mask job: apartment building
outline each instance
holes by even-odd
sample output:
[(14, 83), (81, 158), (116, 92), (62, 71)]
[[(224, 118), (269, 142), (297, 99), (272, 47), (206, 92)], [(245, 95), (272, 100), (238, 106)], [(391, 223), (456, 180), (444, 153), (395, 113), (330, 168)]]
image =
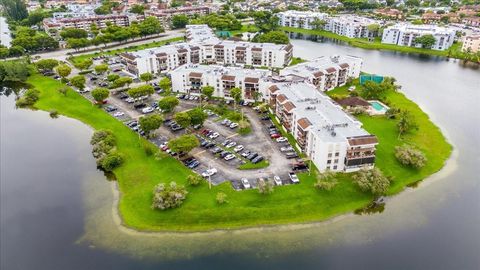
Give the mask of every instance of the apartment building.
[(276, 14), (279, 19), (279, 25), (289, 27), (301, 28), (306, 29), (314, 29), (314, 26), (311, 24), (316, 20), (327, 20), (328, 14), (324, 13), (307, 11), (303, 11), (287, 10), (289, 11), (281, 12)]
[(186, 31), (187, 42), (122, 54), (121, 56), (127, 66), (128, 71), (137, 75), (147, 72), (154, 73), (158, 73), (172, 70), (184, 64), (198, 64), (202, 63), (228, 65), (235, 66), (246, 66), (267, 67), (282, 68), (288, 65), (292, 59), (293, 47), (291, 44), (285, 45), (278, 45), (270, 43), (254, 43), (241, 41), (225, 40), (220, 40), (214, 35), (212, 30), (205, 25), (187, 26), (187, 33)]
[(57, 18), (47, 18), (43, 20), (43, 27), (48, 34), (52, 28), (58, 31), (64, 28), (76, 28), (83, 29), (89, 32), (91, 24), (95, 24), (100, 29), (106, 28), (108, 23), (115, 25), (122, 26), (120, 27), (129, 26), (130, 21), (128, 15), (97, 15), (93, 16), (89, 16), (77, 17), (69, 18), (71, 17)]
[(421, 44), (416, 44), (415, 41), (416, 38), (426, 35), (433, 35), (436, 41), (431, 49), (438, 50), (446, 50), (453, 44), (455, 36), (455, 31), (447, 28), (435, 25), (420, 25), (406, 24), (402, 23), (391, 26), (384, 29), (382, 39), (382, 43), (399, 45), (400, 46), (404, 46), (421, 47)]
[(341, 56), (335, 55), (329, 57), (325, 56), (319, 57), (313, 60), (288, 67), (280, 71), (280, 75), (285, 76), (297, 76), (305, 79), (316, 87), (319, 91), (327, 91), (339, 86), (345, 85), (349, 78), (359, 78), (363, 62), (361, 58), (353, 56)]
[(374, 24), (381, 24), (377, 21), (369, 18), (352, 15), (343, 15), (336, 17), (332, 17), (328, 20), (326, 25), (324, 27), (326, 31), (329, 31), (339, 35), (344, 36), (351, 38), (366, 38), (375, 37), (377, 34), (377, 32), (373, 32), (368, 30), (368, 26)]
[(268, 93), (266, 97), (274, 113), (284, 128), (293, 135), (301, 149), (320, 171), (351, 172), (364, 168), (373, 168), (375, 161), (375, 148), (378, 143), (376, 136), (370, 134), (362, 128), (362, 123), (343, 111), (341, 107), (326, 95), (316, 90), (315, 86), (306, 82), (290, 81), (275, 83), (268, 87)]
[(465, 37), (462, 47), (462, 51), (467, 52), (475, 53), (479, 51), (480, 49), (480, 34), (476, 34), (478, 35), (469, 35)]
[(258, 100), (262, 98), (262, 89), (265, 89), (267, 84), (266, 78), (271, 75), (271, 71), (258, 69), (246, 69), (239, 67), (225, 67), (217, 65), (203, 65), (188, 64), (179, 67), (169, 73), (171, 77), (172, 85), (172, 91), (197, 95), (201, 93), (202, 86), (212, 86), (215, 90), (212, 96), (231, 99), (230, 90), (236, 87), (242, 89), (242, 99), (250, 101)]
[(150, 10), (145, 11), (145, 16), (153, 16), (157, 18), (162, 24), (166, 28), (170, 28), (171, 22), (172, 17), (178, 15), (183, 15), (192, 16), (197, 15), (201, 16), (206, 15), (210, 13), (210, 8), (206, 6), (195, 6), (191, 7), (181, 7), (168, 9)]

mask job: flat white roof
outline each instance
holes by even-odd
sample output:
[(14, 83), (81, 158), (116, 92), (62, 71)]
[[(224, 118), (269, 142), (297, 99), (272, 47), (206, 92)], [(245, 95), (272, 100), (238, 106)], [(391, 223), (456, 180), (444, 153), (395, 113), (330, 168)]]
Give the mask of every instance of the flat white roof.
[(248, 77), (261, 78), (265, 78), (271, 75), (271, 71), (262, 69), (247, 69), (240, 67), (224, 67), (220, 65), (208, 65), (191, 64), (183, 65), (170, 72), (170, 73), (191, 72), (196, 72), (205, 74), (226, 75), (230, 75), (238, 77)]
[(416, 25), (404, 23), (400, 23), (386, 28), (385, 30), (397, 30), (405, 32), (423, 34), (453, 34), (455, 31), (452, 29), (435, 25), (429, 25), (425, 24), (421, 25)]

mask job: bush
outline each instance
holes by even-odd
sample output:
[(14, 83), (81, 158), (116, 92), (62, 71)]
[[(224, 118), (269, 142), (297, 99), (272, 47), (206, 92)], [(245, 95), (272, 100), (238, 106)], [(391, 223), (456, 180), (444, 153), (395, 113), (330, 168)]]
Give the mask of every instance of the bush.
[(169, 183), (171, 184), (167, 185), (165, 183), (161, 183), (154, 187), (153, 197), (152, 208), (155, 209), (165, 210), (171, 208), (175, 208), (181, 205), (186, 198), (187, 192), (184, 186), (177, 185), (174, 181)]
[(58, 114), (59, 115), (57, 110), (53, 109), (49, 111), (49, 114), (51, 118), (58, 118)]
[(92, 136), (90, 143), (92, 145), (94, 145), (102, 141), (109, 143), (107, 144), (115, 145), (115, 138), (113, 134), (110, 130), (98, 130), (97, 132), (96, 130)]
[(318, 174), (317, 177), (317, 179), (314, 185), (314, 187), (320, 190), (330, 191), (331, 190), (336, 186), (338, 182), (336, 178), (335, 180), (335, 174), (329, 171), (326, 171), (326, 172)]
[(250, 133), (251, 131), (250, 123), (248, 121), (244, 120), (239, 122), (239, 134), (241, 135), (245, 135)]
[(16, 105), (19, 107), (21, 107), (32, 106), (39, 98), (39, 91), (35, 89), (28, 89), (23, 95), (23, 96), (16, 101)]
[(142, 142), (142, 146), (144, 150), (146, 155), (148, 156), (152, 156), (153, 155), (157, 152), (157, 148), (155, 146), (148, 142)]
[(122, 155), (115, 151), (113, 151), (108, 154), (102, 159), (101, 166), (104, 170), (109, 172), (118, 167), (122, 164), (124, 160), (122, 156)]
[(274, 189), (273, 187), (274, 187), (273, 181), (268, 179), (266, 180), (262, 178), (258, 180), (258, 189), (260, 194), (269, 194), (273, 193)]
[(372, 169), (363, 169), (356, 173), (353, 177), (354, 182), (359, 186), (362, 191), (366, 192), (370, 192), (374, 195), (379, 196), (377, 195), (382, 195), (386, 193), (390, 185), (390, 180), (386, 177), (383, 174), (378, 168), (374, 168)]
[(419, 150), (409, 145), (404, 145), (402, 146), (396, 146), (395, 149), (395, 156), (400, 163), (406, 166), (410, 166), (415, 168), (418, 169), (424, 167), (426, 163), (427, 159), (424, 154)]
[(187, 183), (192, 186), (196, 186), (200, 184), (203, 180), (203, 178), (199, 175), (196, 174), (192, 175), (188, 175), (187, 178)]
[(222, 192), (218, 192), (216, 195), (216, 200), (218, 204), (221, 204), (228, 203), (227, 199), (227, 195), (226, 194)]

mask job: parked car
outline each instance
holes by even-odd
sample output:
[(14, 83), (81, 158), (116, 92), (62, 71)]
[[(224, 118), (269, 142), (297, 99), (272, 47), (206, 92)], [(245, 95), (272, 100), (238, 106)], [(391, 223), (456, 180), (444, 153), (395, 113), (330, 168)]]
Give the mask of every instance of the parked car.
[(105, 107), (105, 111), (110, 112), (116, 111), (117, 109), (117, 108), (111, 105)]
[(282, 181), (280, 177), (276, 175), (273, 177), (273, 180), (275, 184), (275, 185), (279, 186), (282, 185)]
[(188, 167), (188, 168), (193, 169), (200, 165), (200, 162), (196, 160), (195, 160), (189, 164)]
[(208, 136), (210, 137), (208, 138), (214, 139), (218, 137), (219, 135), (219, 133), (215, 132), (214, 132)]
[(291, 172), (292, 173), (289, 173), (290, 180), (295, 184), (301, 183), (300, 182), (297, 175), (295, 173)]
[(141, 104), (135, 104), (134, 107), (136, 109), (141, 109), (146, 107), (147, 105), (143, 103), (139, 103)]
[(233, 149), (235, 152), (239, 152), (243, 150), (244, 148), (244, 146), (242, 145), (238, 145)]
[(264, 159), (262, 155), (261, 157), (260, 155), (251, 160), (252, 163), (255, 164), (260, 162)]
[(118, 98), (123, 99), (127, 99), (129, 97), (128, 94), (127, 94), (123, 92), (119, 94), (118, 97)]
[(207, 147), (207, 149), (212, 147), (216, 145), (215, 144), (211, 142), (209, 143), (205, 146), (206, 149)]
[(272, 134), (269, 136), (273, 139), (279, 138), (282, 136), (280, 134), (276, 133)]
[(209, 169), (208, 169), (202, 173), (203, 178), (204, 177), (208, 177), (213, 175), (217, 173), (217, 169), (213, 168)]
[(237, 126), (238, 128), (238, 124), (236, 123), (232, 123), (232, 125), (231, 123), (229, 127), (232, 129), (236, 128)]
[(223, 158), (227, 161), (231, 160), (235, 158), (235, 155), (231, 154), (229, 154)]
[(222, 144), (222, 146), (226, 146), (227, 145), (231, 142), (233, 141), (229, 139), (225, 140)]
[(150, 113), (154, 111), (154, 108), (150, 107), (147, 107), (142, 109), (142, 113), (146, 114)]
[(280, 150), (282, 152), (289, 152), (294, 151), (293, 147), (289, 146), (284, 146), (286, 147), (281, 147)]
[(112, 115), (115, 117), (120, 117), (125, 115), (125, 113), (120, 111), (116, 112)]
[(230, 148), (236, 146), (237, 144), (237, 143), (233, 141), (226, 145), (227, 148)]
[(252, 160), (258, 156), (258, 154), (254, 152), (252, 153), (248, 156), (247, 155), (247, 159), (251, 161)]
[(280, 137), (275, 140), (279, 143), (282, 143), (287, 141), (289, 140), (285, 137)]
[(223, 150), (219, 147), (216, 147), (214, 148), (210, 151), (214, 154), (216, 154), (222, 151)]
[(248, 150), (244, 151), (241, 155), (242, 157), (246, 158), (252, 153)]
[(286, 158), (289, 159), (297, 158), (298, 156), (296, 152), (289, 152), (287, 153), (286, 154)]
[(231, 154), (231, 153), (227, 151), (224, 151), (220, 153), (220, 157), (223, 158), (224, 158), (228, 155)]
[(131, 97), (128, 98), (124, 100), (128, 103), (134, 103), (135, 101), (135, 99)]
[(242, 185), (243, 185), (245, 189), (250, 189), (251, 187), (251, 186), (247, 178), (243, 178), (241, 179)]

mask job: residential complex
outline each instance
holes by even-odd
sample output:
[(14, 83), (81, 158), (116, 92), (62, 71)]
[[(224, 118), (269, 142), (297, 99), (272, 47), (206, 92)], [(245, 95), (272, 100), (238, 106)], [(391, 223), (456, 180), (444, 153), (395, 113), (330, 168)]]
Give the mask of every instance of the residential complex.
[(363, 61), (362, 59), (354, 56), (335, 56), (327, 57), (323, 56), (310, 61), (293, 66), (288, 67), (280, 71), (280, 74), (284, 76), (295, 76), (303, 78), (307, 80), (321, 91), (327, 91), (339, 86), (345, 85), (349, 78), (357, 78), (359, 77)]
[(166, 28), (170, 27), (172, 17), (176, 15), (185, 15), (189, 16), (198, 15), (202, 16), (210, 13), (210, 8), (206, 6), (198, 6), (194, 7), (182, 7), (167, 9), (151, 10), (145, 11), (145, 16), (153, 16), (157, 18), (162, 24)]
[(288, 10), (290, 11), (281, 12), (276, 15), (279, 17), (279, 25), (307, 29), (314, 29), (312, 22), (318, 19), (322, 20), (326, 23), (323, 27), (324, 30), (332, 32), (336, 34), (353, 38), (365, 38), (374, 37), (377, 33), (368, 30), (368, 26), (374, 24), (379, 24), (379, 22), (369, 18), (352, 15), (344, 15), (333, 17), (331, 17), (324, 13), (305, 11), (296, 11)]
[(282, 26), (299, 28), (308, 29), (312, 29), (316, 28), (311, 24), (316, 20), (322, 20), (326, 21), (329, 16), (325, 13), (314, 12), (308, 11), (301, 11), (289, 10), (287, 11), (278, 13), (277, 15), (279, 18), (279, 24)]
[(476, 35), (470, 35), (465, 37), (462, 47), (462, 51), (467, 52), (475, 53), (479, 51), (480, 49), (480, 34)]
[(447, 28), (435, 25), (419, 25), (407, 24), (401, 23), (403, 24), (398, 24), (385, 28), (383, 32), (382, 43), (399, 45), (400, 46), (408, 46), (421, 47), (421, 44), (416, 44), (415, 41), (416, 38), (426, 35), (433, 35), (436, 41), (431, 49), (438, 50), (446, 50), (453, 44), (455, 36), (455, 31)]
[(375, 160), (375, 147), (378, 143), (376, 136), (370, 134), (362, 128), (361, 122), (344, 112), (340, 106), (324, 94), (316, 90), (314, 86), (308, 83), (295, 81), (273, 83), (268, 89), (267, 99), (276, 116), (284, 128), (293, 135), (301, 149), (320, 171), (329, 170), (339, 172), (350, 172), (365, 168), (373, 168)]
[(187, 42), (122, 54), (121, 56), (127, 66), (127, 70), (132, 73), (138, 75), (146, 72), (157, 73), (172, 70), (179, 66), (186, 64), (198, 64), (202, 63), (243, 66), (249, 66), (283, 68), (291, 62), (293, 46), (289, 44), (287, 45), (278, 45), (271, 43), (254, 43), (241, 41), (225, 40), (218, 39), (207, 25), (189, 25), (186, 32)]
[(202, 87), (207, 86), (211, 86), (215, 89), (213, 96), (225, 98), (231, 98), (230, 90), (236, 87), (242, 89), (242, 99), (250, 101), (262, 99), (262, 89), (266, 89), (267, 79), (271, 74), (271, 71), (259, 69), (246, 69), (239, 67), (226, 67), (215, 65), (194, 65), (190, 64), (181, 66), (169, 73), (171, 77), (172, 85), (172, 91), (193, 94), (200, 94)]
[(129, 16), (124, 14), (122, 15), (96, 15), (92, 16), (72, 17), (68, 17), (50, 18), (44, 19), (43, 24), (44, 29), (47, 33), (51, 33), (53, 31), (59, 31), (64, 28), (76, 28), (83, 29), (89, 31), (92, 24), (94, 24), (100, 29), (106, 28), (109, 23), (119, 26), (129, 26), (130, 22)]

